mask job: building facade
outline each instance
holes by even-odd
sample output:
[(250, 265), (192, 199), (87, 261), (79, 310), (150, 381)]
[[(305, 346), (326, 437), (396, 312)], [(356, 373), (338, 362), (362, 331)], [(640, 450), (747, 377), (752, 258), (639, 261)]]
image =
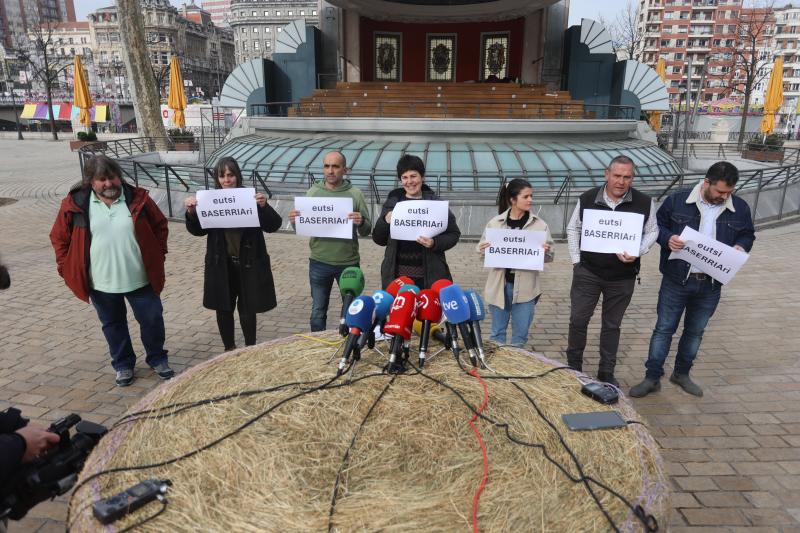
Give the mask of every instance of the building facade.
[(291, 0), (287, 1), (261, 0), (230, 0), (230, 8), (229, 23), (233, 31), (237, 63), (242, 63), (260, 57), (270, 58), (277, 38), (283, 27), (296, 19), (304, 19), (308, 25), (319, 25), (318, 1), (305, 1)]
[[(692, 103), (699, 97), (703, 102), (712, 102), (729, 96), (731, 92), (729, 88), (734, 59), (734, 50), (739, 40), (737, 36), (743, 0), (641, 0), (639, 6), (639, 33), (643, 36), (641, 54), (642, 62), (654, 67), (662, 56), (666, 62), (666, 75), (671, 104), (676, 105), (688, 90)], [(700, 92), (700, 84), (704, 68), (706, 72), (704, 87)]]
[[(166, 95), (170, 59), (176, 54), (180, 61), (187, 95), (210, 98), (218, 94), (227, 76), (235, 67), (234, 44), (231, 29), (215, 27), (208, 12), (194, 5), (186, 5), (180, 10), (171, 5), (168, 0), (141, 0), (152, 68), (162, 95)], [(128, 97), (129, 93), (125, 67), (121, 57), (121, 42), (116, 7), (110, 6), (96, 11), (89, 15), (90, 34), (94, 47), (94, 60), (102, 90), (106, 95)]]
[(217, 26), (229, 26), (230, 6), (232, 0), (204, 0), (200, 3), (203, 9), (210, 13), (212, 22)]
[(76, 21), (73, 0), (0, 0), (0, 45), (10, 48), (20, 45), (15, 41), (26, 36), (31, 30), (45, 23), (72, 22)]
[[(784, 106), (783, 115), (796, 117), (798, 106), (800, 102), (800, 6), (790, 4), (774, 9), (775, 17), (775, 52), (783, 57)], [(763, 100), (763, 94), (766, 89), (767, 81), (760, 81), (758, 88)]]

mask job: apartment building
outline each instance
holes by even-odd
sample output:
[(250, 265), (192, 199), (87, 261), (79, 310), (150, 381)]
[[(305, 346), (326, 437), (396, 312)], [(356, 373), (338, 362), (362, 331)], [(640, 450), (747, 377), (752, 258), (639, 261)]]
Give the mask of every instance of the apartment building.
[[(691, 100), (695, 101), (699, 96), (704, 103), (714, 101), (728, 96), (730, 92), (727, 87), (734, 61), (734, 50), (737, 45), (737, 31), (742, 10), (742, 0), (640, 0), (639, 11), (639, 29), (643, 37), (640, 51), (643, 62), (654, 67), (661, 56), (666, 60), (668, 90), (671, 104), (677, 105), (688, 84)], [(699, 94), (702, 71), (708, 61), (705, 89)]]
[(231, 11), (229, 17), (229, 23), (234, 32), (234, 37), (237, 63), (242, 63), (258, 57), (271, 57), (277, 37), (283, 27), (297, 19), (305, 19), (307, 24), (319, 26), (318, 2), (314, 0), (231, 0)]
[(230, 8), (231, 0), (204, 0), (200, 3), (203, 9), (210, 13), (212, 22), (217, 26), (229, 26)]

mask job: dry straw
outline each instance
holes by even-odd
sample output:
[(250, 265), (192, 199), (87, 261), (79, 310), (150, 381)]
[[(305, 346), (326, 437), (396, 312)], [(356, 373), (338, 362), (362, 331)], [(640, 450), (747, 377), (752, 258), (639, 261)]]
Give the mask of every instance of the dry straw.
[[(424, 370), (429, 379), (413, 371), (395, 378), (381, 373), (384, 357), (372, 350), (365, 351), (355, 370), (353, 383), (343, 386), (345, 376), (318, 390), (335, 375), (330, 345), (307, 338), (293, 337), (222, 355), (181, 375), (145, 397), (131, 412), (135, 412), (227, 395), (234, 396), (183, 410), (171, 407), (135, 418), (119, 425), (95, 448), (81, 479), (104, 470), (168, 462), (165, 466), (100, 475), (79, 487), (71, 501), (71, 531), (97, 531), (103, 528), (91, 515), (90, 503), (150, 477), (172, 480), (165, 512), (139, 526), (136, 531), (217, 531), (221, 532), (304, 531), (464, 531), (472, 528), (472, 499), (482, 480), (483, 461), (478, 442), (468, 423), (473, 411), (483, 400), (483, 387), (475, 377), (466, 374), (446, 352), (431, 360)], [(662, 525), (667, 525), (667, 485), (656, 444), (641, 423), (618, 429), (572, 433), (561, 421), (561, 414), (609, 409), (580, 394), (580, 374), (563, 369), (535, 379), (487, 379), (489, 399), (484, 418), (477, 422), (488, 452), (489, 481), (479, 501), (477, 526), (481, 531), (637, 531), (645, 529), (628, 504), (594, 482), (573, 481), (547, 458), (543, 450), (574, 479), (582, 478), (577, 465), (558, 435), (572, 451), (586, 475), (621, 495), (632, 506), (640, 505)], [(516, 348), (490, 348), (490, 364), (497, 374), (481, 370), (482, 376), (533, 376), (561, 365)], [(121, 530), (153, 515), (162, 505), (156, 502), (116, 522), (111, 530)], [(626, 420), (639, 420), (625, 399), (615, 406)], [(206, 450), (179, 461), (170, 461), (230, 434), (234, 434)], [(240, 431), (234, 431), (269, 409), (268, 413)], [(272, 388), (267, 392), (245, 395), (241, 391)], [(543, 447), (515, 444), (506, 433), (516, 440)], [(535, 406), (558, 430), (544, 422)], [(329, 332), (318, 339), (335, 339)]]

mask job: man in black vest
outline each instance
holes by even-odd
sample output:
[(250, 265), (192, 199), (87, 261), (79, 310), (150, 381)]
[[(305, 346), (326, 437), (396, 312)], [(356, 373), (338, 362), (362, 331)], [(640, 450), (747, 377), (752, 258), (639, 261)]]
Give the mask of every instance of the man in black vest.
[(631, 187), (634, 175), (634, 163), (630, 158), (621, 155), (613, 158), (605, 172), (605, 185), (593, 188), (582, 194), (570, 220), (567, 230), (570, 255), (574, 266), (570, 296), (571, 308), (567, 353), (568, 366), (582, 371), (583, 355), (587, 340), (587, 329), (601, 293), (603, 297), (602, 310), (602, 322), (599, 347), (600, 357), (597, 379), (619, 386), (614, 374), (620, 334), (620, 325), (633, 293), (635, 280), (640, 268), (640, 258), (624, 253), (600, 253), (580, 251), (580, 245), (583, 214), (586, 209), (636, 213), (644, 215), (640, 254), (646, 253), (655, 241), (658, 235), (654, 203), (649, 196)]

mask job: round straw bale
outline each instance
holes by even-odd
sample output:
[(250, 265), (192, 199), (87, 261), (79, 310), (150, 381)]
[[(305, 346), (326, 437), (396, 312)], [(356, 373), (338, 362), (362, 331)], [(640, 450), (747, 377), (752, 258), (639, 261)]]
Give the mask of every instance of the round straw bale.
[[(138, 531), (398, 531), (450, 531), (476, 528), (489, 531), (642, 531), (648, 515), (664, 529), (668, 519), (668, 488), (657, 445), (626, 399), (606, 407), (579, 393), (587, 377), (540, 356), (516, 348), (488, 345), (488, 366), (471, 376), (448, 351), (430, 360), (420, 373), (413, 352), (407, 372), (396, 376), (382, 372), (386, 357), (374, 350), (365, 350), (350, 376), (334, 377), (338, 357), (330, 359), (340, 339), (329, 333), (291, 337), (224, 354), (191, 369), (150, 393), (117, 423), (91, 454), (70, 504), (71, 531), (96, 531), (104, 528), (92, 515), (91, 502), (113, 495), (147, 478), (169, 479), (168, 503), (156, 517), (163, 504), (154, 502), (112, 524), (111, 532), (142, 522)], [(564, 413), (617, 410), (628, 423), (625, 428), (570, 432), (560, 417)]]

